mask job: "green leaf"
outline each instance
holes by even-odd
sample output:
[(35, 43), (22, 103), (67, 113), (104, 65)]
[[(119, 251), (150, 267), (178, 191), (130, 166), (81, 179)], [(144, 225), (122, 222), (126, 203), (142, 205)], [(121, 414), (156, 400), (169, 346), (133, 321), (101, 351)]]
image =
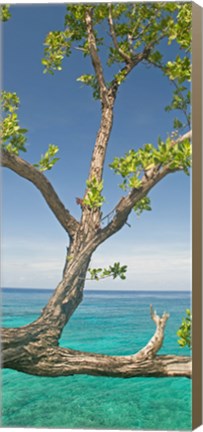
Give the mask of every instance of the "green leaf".
[(90, 180), (88, 180), (86, 181), (87, 189), (86, 195), (84, 199), (83, 198), (83, 203), (91, 209), (98, 208), (100, 208), (105, 200), (101, 193), (103, 189), (103, 180), (100, 182), (99, 183), (95, 177), (94, 177)]
[(140, 216), (144, 210), (146, 211), (150, 211), (152, 210), (150, 204), (150, 198), (146, 196), (145, 197), (138, 201), (133, 208), (137, 215)]
[(91, 281), (92, 280), (97, 280), (103, 279), (107, 277), (111, 277), (114, 279), (116, 279), (118, 277), (123, 280), (126, 279), (126, 275), (125, 274), (127, 271), (127, 265), (121, 266), (119, 262), (116, 263), (113, 264), (115, 265), (110, 266), (107, 268), (101, 269), (103, 268), (93, 269), (89, 268), (88, 271), (90, 274)]
[(10, 5), (6, 4), (8, 5), (1, 5), (0, 8), (0, 20), (4, 22), (8, 21), (11, 17), (11, 14), (9, 9)]
[(20, 101), (16, 93), (7, 92), (2, 90), (1, 97), (1, 105), (3, 116), (1, 124), (1, 129), (2, 147), (6, 149), (11, 153), (18, 155), (20, 151), (26, 152), (25, 144), (27, 139), (25, 135), (27, 133), (27, 129), (20, 127), (17, 113), (16, 111), (18, 110)]
[(58, 146), (56, 146), (52, 144), (50, 144), (47, 151), (44, 155), (42, 155), (40, 160), (38, 163), (34, 164), (35, 167), (39, 169), (39, 171), (44, 172), (44, 171), (52, 169), (52, 168), (59, 159), (59, 158), (54, 157), (55, 155), (59, 150)]
[(183, 123), (178, 119), (176, 118), (175, 117), (173, 125), (174, 129), (179, 129), (183, 127)]
[(53, 74), (55, 70), (62, 71), (62, 62), (65, 56), (69, 56), (71, 53), (71, 43), (69, 39), (69, 32), (65, 31), (54, 31), (47, 34), (44, 44), (45, 47), (44, 52), (44, 58), (42, 59), (42, 63), (45, 67), (44, 73), (48, 72)]

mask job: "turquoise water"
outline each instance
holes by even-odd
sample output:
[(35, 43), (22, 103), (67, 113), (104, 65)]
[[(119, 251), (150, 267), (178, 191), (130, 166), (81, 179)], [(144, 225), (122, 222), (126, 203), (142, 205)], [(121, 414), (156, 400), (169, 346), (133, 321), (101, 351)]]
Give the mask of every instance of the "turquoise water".
[[(82, 376), (54, 378), (35, 377), (10, 370), (3, 370), (2, 376), (3, 390), (2, 413), (2, 427), (34, 427), (112, 429), (137, 429), (172, 430), (191, 429), (191, 380), (184, 378), (132, 378), (128, 379)], [(113, 292), (89, 291), (85, 293), (85, 298), (64, 331), (61, 345), (83, 350), (115, 355), (134, 353), (145, 345), (154, 332), (154, 325), (150, 318), (149, 311), (149, 306), (151, 302), (160, 315), (166, 310), (170, 313), (170, 318), (167, 323), (164, 344), (160, 353), (189, 354), (187, 349), (183, 350), (178, 346), (176, 332), (186, 308), (190, 307), (190, 294), (185, 292)], [(4, 319), (4, 326), (20, 326), (28, 323), (36, 318), (50, 295), (50, 291), (44, 290), (8, 290), (3, 291)]]

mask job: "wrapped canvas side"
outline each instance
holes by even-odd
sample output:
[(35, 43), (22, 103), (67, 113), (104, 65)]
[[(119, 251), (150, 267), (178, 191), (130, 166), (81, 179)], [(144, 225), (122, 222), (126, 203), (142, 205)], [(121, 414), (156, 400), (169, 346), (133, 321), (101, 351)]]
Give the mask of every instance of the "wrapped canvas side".
[(193, 422), (192, 420), (193, 430), (202, 424), (202, 15), (202, 8), (193, 2), (192, 7), (193, 16), (192, 27), (192, 118), (193, 140), (193, 164), (192, 187), (192, 237), (193, 241), (192, 252), (192, 260), (193, 264), (192, 273), (192, 303), (193, 329), (192, 333), (193, 337), (193, 351), (192, 400), (192, 410)]

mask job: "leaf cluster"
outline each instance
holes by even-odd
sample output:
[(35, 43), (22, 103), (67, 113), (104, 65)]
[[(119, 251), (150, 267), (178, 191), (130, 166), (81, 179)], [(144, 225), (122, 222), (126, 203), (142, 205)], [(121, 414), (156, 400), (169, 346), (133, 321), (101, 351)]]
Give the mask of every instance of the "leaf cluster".
[(177, 118), (174, 119), (174, 123), (173, 125), (174, 129), (181, 129), (185, 127), (185, 126), (189, 126), (190, 128), (190, 117), (191, 117), (190, 113), (191, 93), (186, 86), (180, 84), (176, 84), (176, 87), (173, 93), (173, 95), (171, 103), (165, 107), (165, 111), (170, 111), (175, 110), (179, 111), (183, 113), (186, 119), (186, 125), (185, 125)]
[(165, 73), (169, 78), (171, 80), (177, 80), (178, 84), (180, 84), (184, 82), (185, 81), (191, 81), (191, 64), (190, 57), (186, 56), (182, 58), (178, 55), (175, 60), (176, 61), (168, 61), (164, 69), (165, 69)]
[(40, 161), (36, 164), (33, 165), (39, 169), (39, 171), (43, 172), (52, 168), (59, 159), (60, 158), (55, 157), (56, 154), (59, 150), (58, 146), (56, 146), (52, 144), (50, 144), (48, 148), (48, 149), (44, 155), (42, 155)]
[(8, 151), (17, 155), (19, 154), (19, 150), (25, 152), (26, 150), (25, 144), (27, 139), (25, 135), (28, 130), (20, 127), (19, 122), (18, 116), (16, 111), (17, 111), (19, 107), (20, 101), (16, 93), (12, 93), (4, 91), (2, 91), (1, 96), (1, 104), (3, 119), (1, 123), (1, 127), (2, 147), (8, 150)]
[(42, 60), (42, 64), (45, 66), (44, 73), (48, 72), (53, 75), (55, 70), (62, 70), (62, 62), (65, 57), (70, 57), (72, 50), (72, 44), (80, 42), (78, 47), (82, 49), (84, 55), (89, 54), (89, 50), (86, 36), (85, 15), (86, 9), (90, 7), (87, 5), (81, 5), (67, 5), (67, 12), (65, 16), (65, 26), (64, 30), (60, 31), (55, 31), (49, 32), (45, 40), (44, 45), (45, 46), (44, 53), (44, 57)]
[(91, 180), (87, 180), (86, 182), (87, 188), (87, 192), (85, 197), (83, 200), (83, 204), (87, 205), (90, 209), (100, 208), (105, 200), (101, 193), (103, 189), (103, 179), (100, 183), (94, 176)]
[(138, 201), (133, 208), (133, 209), (138, 216), (140, 216), (141, 215), (143, 211), (151, 211), (152, 209), (150, 204), (151, 202), (149, 197), (145, 196), (145, 197)]
[(70, 35), (68, 30), (63, 31), (55, 31), (49, 32), (45, 40), (44, 45), (45, 46), (44, 53), (44, 58), (42, 59), (42, 63), (45, 67), (44, 69), (44, 73), (49, 73), (53, 75), (55, 70), (59, 70), (58, 71), (62, 70), (62, 62), (65, 56), (70, 56), (71, 52), (71, 44), (69, 40)]
[(127, 265), (121, 266), (119, 262), (117, 262), (113, 264), (115, 265), (110, 266), (107, 268), (101, 269), (103, 268), (97, 268), (93, 269), (89, 268), (88, 271), (90, 275), (90, 279), (93, 280), (99, 281), (101, 279), (108, 278), (106, 277), (111, 277), (115, 280), (118, 276), (119, 277), (123, 280), (126, 279)]
[(0, 8), (0, 21), (4, 22), (8, 21), (11, 17), (11, 14), (9, 9), (10, 5), (6, 4), (7, 5), (1, 5)]
[[(170, 43), (179, 36), (179, 43), (182, 43), (183, 36), (180, 38), (180, 19), (179, 14), (182, 6), (175, 2), (172, 6), (162, 2), (156, 2), (152, 3), (138, 3), (122, 5), (112, 5), (112, 15), (114, 22), (114, 26), (119, 48), (125, 53), (135, 55), (145, 46), (150, 48), (152, 54), (157, 61), (161, 59), (162, 55), (160, 51), (154, 51), (155, 47), (159, 45), (160, 40), (164, 38)], [(118, 51), (115, 46), (112, 46), (110, 52), (108, 64), (119, 63), (123, 62), (122, 56)]]
[(178, 343), (182, 348), (188, 346), (190, 349), (192, 346), (191, 334), (192, 328), (192, 318), (191, 311), (188, 309), (186, 309), (186, 318), (185, 316), (182, 320), (181, 327), (180, 325), (178, 332), (177, 330), (177, 334), (180, 339), (178, 339)]
[[(100, 47), (105, 45), (106, 58), (106, 62), (109, 67), (114, 66), (112, 70), (113, 74), (111, 83), (106, 83), (107, 86), (116, 81), (118, 85), (125, 81), (127, 75), (124, 64), (126, 54), (132, 63), (138, 55), (142, 52), (144, 48), (149, 49), (149, 58), (151, 62), (161, 66), (165, 74), (172, 80), (177, 79), (181, 82), (190, 77), (190, 59), (186, 55), (183, 59), (178, 55), (175, 60), (171, 59), (166, 64), (162, 63), (163, 55), (159, 46), (161, 40), (165, 38), (169, 45), (175, 40), (179, 47), (186, 52), (190, 50), (191, 40), (191, 3), (182, 4), (177, 2), (172, 4), (161, 2), (147, 3), (128, 3), (72, 4), (67, 5), (67, 9), (65, 17), (64, 30), (51, 32), (46, 36), (45, 45), (44, 58), (42, 62), (45, 67), (45, 72), (49, 72), (53, 74), (54, 70), (61, 70), (64, 57), (69, 57), (73, 48), (79, 49), (85, 57), (90, 55), (85, 18), (87, 11), (91, 11), (94, 35), (98, 52)], [(93, 97), (98, 100), (99, 96), (97, 80), (95, 75), (83, 75), (77, 79), (93, 89)], [(112, 17), (114, 33), (116, 40), (116, 45), (113, 39), (109, 21), (110, 12)], [(117, 72), (115, 66), (118, 66)]]
[(116, 157), (113, 162), (108, 166), (117, 174), (121, 175), (124, 179), (120, 186), (120, 187), (125, 190), (134, 188), (139, 189), (143, 183), (141, 179), (143, 174), (147, 174), (151, 171), (155, 170), (167, 165), (169, 169), (173, 170), (176, 169), (183, 169), (186, 174), (190, 174), (188, 169), (191, 165), (191, 144), (187, 138), (183, 142), (174, 144), (172, 138), (169, 136), (165, 142), (159, 139), (157, 148), (150, 143), (146, 144), (141, 148), (136, 151), (133, 149), (126, 153), (124, 157)]
[[(143, 175), (149, 177), (155, 173), (156, 174), (162, 167), (167, 166), (169, 171), (182, 170), (189, 176), (189, 169), (192, 163), (191, 156), (191, 145), (189, 140), (187, 139), (179, 143), (174, 144), (172, 137), (168, 137), (165, 142), (160, 139), (158, 141), (158, 146), (156, 147), (151, 144), (145, 144), (143, 148), (141, 148), (136, 151), (133, 149), (126, 153), (124, 157), (116, 157), (109, 167), (117, 174), (123, 178), (123, 182), (119, 185), (124, 191), (135, 189), (139, 190), (141, 188)], [(149, 197), (145, 197), (137, 203), (134, 207), (135, 212), (139, 215), (145, 210), (151, 211), (150, 201)]]
[(168, 61), (163, 69), (165, 74), (169, 77), (170, 80), (177, 80), (178, 84), (191, 80), (191, 62), (190, 53), (191, 49), (192, 27), (192, 7), (191, 3), (179, 4), (181, 3), (175, 5), (177, 5), (178, 12), (177, 15), (176, 20), (171, 19), (171, 24), (173, 20), (173, 23), (170, 27), (168, 42), (169, 46), (174, 39), (179, 46), (180, 50), (184, 51), (184, 56), (181, 55), (181, 53), (173, 60)]
[(91, 9), (91, 5), (87, 4), (69, 4), (71, 5), (67, 5), (67, 11), (65, 17), (65, 24), (66, 28), (68, 28), (70, 33), (69, 34), (70, 40), (71, 42), (78, 41), (83, 41), (83, 40), (86, 36), (85, 14), (88, 9)]
[(179, 11), (177, 17), (177, 22), (175, 26), (175, 30), (176, 34), (175, 35), (177, 42), (182, 50), (190, 51), (191, 47), (192, 31), (192, 5), (193, 4), (185, 2), (187, 3), (179, 4)]

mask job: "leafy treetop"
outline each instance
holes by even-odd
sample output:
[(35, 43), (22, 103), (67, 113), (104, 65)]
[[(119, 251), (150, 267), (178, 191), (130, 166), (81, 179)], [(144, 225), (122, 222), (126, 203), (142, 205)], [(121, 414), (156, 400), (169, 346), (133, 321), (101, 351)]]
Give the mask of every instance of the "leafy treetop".
[[(51, 32), (46, 36), (44, 58), (42, 62), (45, 67), (44, 72), (54, 73), (54, 70), (62, 70), (62, 62), (65, 56), (69, 57), (74, 48), (79, 49), (85, 57), (90, 56), (91, 52), (88, 40), (88, 30), (86, 18), (87, 11), (91, 13), (93, 30), (97, 51), (101, 50), (105, 43), (106, 65), (113, 70), (111, 82), (106, 81), (102, 70), (104, 81), (107, 88), (111, 88), (115, 85), (120, 86), (125, 80), (132, 68), (139, 60), (141, 53), (146, 52), (145, 63), (160, 68), (163, 72), (174, 84), (174, 91), (171, 103), (166, 107), (166, 111), (174, 111), (183, 113), (186, 119), (186, 125), (175, 116), (174, 127), (177, 133), (186, 126), (190, 126), (190, 114), (188, 110), (190, 103), (190, 93), (187, 83), (191, 78), (191, 63), (190, 59), (191, 37), (191, 4), (155, 2), (146, 4), (138, 3), (98, 4), (68, 5), (65, 20), (64, 30)], [(158, 143), (158, 148), (149, 143), (137, 151), (131, 150), (122, 158), (116, 158), (110, 166), (116, 173), (120, 174), (124, 179), (120, 187), (125, 190), (141, 187), (141, 175), (153, 167), (160, 167), (167, 164), (171, 170), (182, 169), (188, 175), (191, 164), (191, 153), (190, 144), (188, 140), (176, 145), (171, 145), (173, 137), (169, 137), (165, 142), (160, 139)], [(96, 179), (92, 179), (92, 183), (88, 185), (88, 193), (85, 199), (87, 204), (91, 207), (100, 207), (104, 200), (98, 188), (104, 184), (96, 185)], [(101, 96), (97, 73), (80, 75), (77, 80), (93, 88), (93, 97), (98, 100)], [(164, 55), (163, 44), (164, 39), (169, 46), (174, 42), (179, 46), (179, 52), (175, 59), (170, 60)], [(144, 210), (151, 210), (149, 197), (145, 197), (134, 207), (135, 211), (139, 214)], [(115, 72), (116, 65), (119, 69)]]
[[(79, 49), (84, 57), (92, 55), (89, 40), (89, 30), (94, 35), (95, 50), (99, 52), (105, 43), (106, 64), (112, 71), (112, 78), (110, 82), (106, 82), (103, 69), (100, 64), (102, 79), (107, 89), (112, 89), (114, 85), (118, 87), (124, 82), (128, 74), (141, 58), (147, 64), (160, 68), (174, 85), (174, 91), (171, 103), (166, 107), (166, 111), (174, 110), (183, 113), (186, 120), (186, 125), (175, 116), (174, 123), (175, 133), (178, 137), (178, 132), (186, 126), (190, 127), (190, 115), (189, 111), (190, 99), (190, 93), (187, 83), (191, 77), (190, 49), (191, 45), (191, 3), (176, 3), (156, 2), (152, 3), (134, 3), (68, 4), (66, 12), (64, 30), (50, 31), (46, 37), (43, 62), (45, 72), (53, 73), (57, 70), (61, 70), (64, 57), (69, 57), (74, 48)], [(187, 139), (180, 143), (174, 143), (175, 136), (170, 136), (166, 141), (159, 139), (157, 147), (150, 143), (136, 151), (132, 149), (125, 156), (120, 158), (116, 157), (110, 166), (116, 174), (120, 174), (123, 180), (119, 187), (127, 191), (141, 188), (143, 175), (147, 177), (152, 173), (167, 165), (171, 171), (181, 169), (188, 175), (191, 164), (191, 148), (190, 143)], [(2, 104), (5, 115), (2, 126), (3, 147), (17, 155), (20, 151), (26, 151), (25, 143), (27, 130), (20, 127), (18, 117), (16, 112), (19, 105), (19, 99), (16, 94), (2, 92)], [(101, 194), (103, 187), (103, 182), (93, 178), (87, 181), (87, 193), (84, 199), (84, 204), (93, 209), (101, 207), (105, 199)], [(41, 171), (49, 170), (59, 160), (55, 156), (58, 151), (58, 147), (52, 144), (35, 166)], [(93, 96), (97, 99), (101, 98), (101, 83), (95, 70), (93, 74), (84, 74), (76, 79), (93, 88)], [(179, 48), (179, 53), (175, 59), (168, 59), (164, 53), (164, 43), (170, 45), (175, 41)], [(151, 210), (149, 197), (145, 197), (135, 205), (134, 209), (139, 215), (144, 210)], [(3, 21), (10, 18), (9, 6), (5, 5), (1, 8)], [(91, 14), (92, 24), (87, 21), (87, 14)]]
[[(76, 5), (67, 5), (64, 30), (49, 32), (45, 40), (45, 46), (44, 57), (42, 62), (45, 67), (44, 72), (54, 73), (55, 70), (61, 70), (64, 57), (70, 57), (73, 48), (80, 49), (84, 56), (90, 56), (90, 49), (88, 41), (88, 34), (86, 22), (86, 12), (91, 10), (94, 34), (98, 51), (105, 43), (106, 63), (109, 67), (118, 65), (119, 69), (113, 74), (111, 83), (105, 83), (111, 86), (113, 79), (119, 85), (125, 80), (130, 70), (122, 65), (127, 64), (129, 65), (138, 60), (143, 49), (148, 53), (147, 62), (162, 68), (164, 73), (172, 80), (177, 80), (179, 84), (190, 79), (191, 68), (190, 63), (191, 29), (191, 3), (176, 3), (155, 2), (146, 4), (140, 3), (117, 3), (111, 4), (105, 3), (97, 5), (90, 4)], [(180, 52), (175, 59), (171, 60), (165, 59), (162, 51), (161, 42), (164, 38), (169, 45), (175, 40), (179, 46)], [(94, 74), (92, 75), (85, 74), (77, 79), (93, 88), (94, 97), (99, 97), (98, 91), (97, 78)]]

